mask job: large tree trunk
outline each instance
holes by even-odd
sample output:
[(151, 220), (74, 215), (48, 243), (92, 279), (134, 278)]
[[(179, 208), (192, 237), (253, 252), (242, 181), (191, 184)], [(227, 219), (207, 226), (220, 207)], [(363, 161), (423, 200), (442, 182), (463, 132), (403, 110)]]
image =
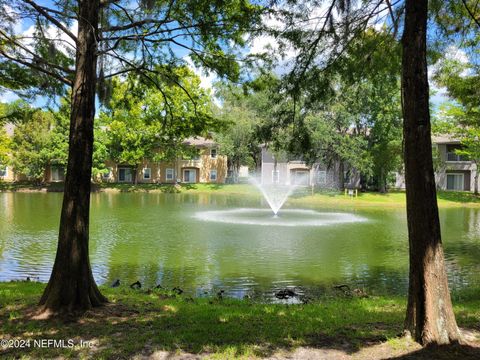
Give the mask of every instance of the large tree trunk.
[(95, 110), (96, 57), (99, 4), (99, 0), (81, 0), (77, 3), (79, 7), (78, 40), (76, 54), (76, 71), (72, 94), (69, 145), (69, 154), (61, 216), (58, 245), (54, 266), (49, 282), (39, 303), (47, 313), (69, 313), (86, 310), (94, 306), (98, 306), (107, 301), (105, 297), (100, 293), (93, 278), (89, 259), (89, 215), (93, 142), (93, 125)]
[(433, 167), (429, 105), (429, 95), (426, 58), (426, 37), (428, 0), (407, 0), (403, 39), (402, 80), (402, 92), (404, 125), (405, 165), (410, 268), (408, 301), (405, 325), (405, 330), (417, 341), (425, 345), (433, 343), (442, 344), (458, 341), (460, 336), (453, 312), (446, 274), (441, 238)]

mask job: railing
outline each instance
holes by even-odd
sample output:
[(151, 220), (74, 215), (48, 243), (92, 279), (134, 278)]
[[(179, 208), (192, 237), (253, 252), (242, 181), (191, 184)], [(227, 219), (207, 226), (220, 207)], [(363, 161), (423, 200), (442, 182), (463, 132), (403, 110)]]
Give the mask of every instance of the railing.
[(455, 162), (462, 161), (469, 161), (469, 160), (466, 156), (457, 154), (452, 152), (447, 152), (447, 161), (451, 161)]

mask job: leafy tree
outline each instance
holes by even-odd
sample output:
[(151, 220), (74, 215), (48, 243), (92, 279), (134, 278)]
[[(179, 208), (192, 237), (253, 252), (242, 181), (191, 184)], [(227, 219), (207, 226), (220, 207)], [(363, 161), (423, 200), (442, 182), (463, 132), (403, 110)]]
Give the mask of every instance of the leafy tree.
[[(71, 106), (70, 101), (70, 97), (65, 97), (61, 98), (59, 108), (55, 110), (53, 109), (49, 110), (53, 117), (53, 121), (49, 136), (48, 149), (49, 150), (52, 163), (63, 166), (67, 166), (68, 148), (69, 122), (70, 120), (70, 110)], [(107, 146), (107, 139), (104, 132), (97, 121), (94, 125), (94, 139), (93, 150), (92, 173), (92, 179), (95, 180), (98, 176), (108, 172), (105, 163), (108, 157), (106, 146)]]
[(257, 135), (257, 126), (262, 121), (262, 117), (252, 103), (255, 102), (256, 108), (263, 99), (261, 92), (250, 92), (245, 94), (241, 87), (217, 83), (216, 85), (217, 89), (216, 94), (222, 103), (221, 107), (217, 108), (218, 116), (226, 125), (219, 132), (215, 134), (215, 139), (219, 145), (219, 151), (223, 154), (227, 156), (228, 168), (232, 173), (233, 181), (237, 183), (239, 171), (241, 166), (247, 166), (256, 170), (260, 165), (260, 142)]
[[(181, 87), (171, 87), (163, 86), (164, 90), (160, 91), (155, 87), (141, 82), (140, 78), (131, 75), (127, 81), (114, 80), (112, 98), (109, 104), (109, 109), (101, 114), (100, 120), (107, 127), (106, 136), (108, 140), (107, 150), (111, 158), (117, 162), (134, 166), (135, 182), (137, 178), (138, 167), (143, 161), (148, 159), (156, 161), (165, 160), (173, 160), (182, 154), (187, 154), (188, 150), (182, 146), (183, 141), (190, 136), (205, 135), (210, 131), (215, 130), (218, 125), (211, 113), (211, 100), (208, 92), (200, 87), (200, 79), (188, 68), (184, 66), (170, 69)], [(168, 114), (165, 110), (165, 101), (168, 101)], [(158, 83), (163, 82), (159, 78)]]
[[(18, 90), (25, 89), (51, 94), (65, 93), (71, 87), (71, 107), (68, 161), (56, 259), (50, 280), (40, 301), (46, 314), (82, 310), (101, 305), (107, 300), (98, 290), (92, 275), (88, 251), (89, 207), (92, 169), (95, 104), (96, 94), (103, 102), (109, 92), (109, 78), (132, 71), (140, 74), (163, 91), (152, 75), (159, 72), (174, 85), (179, 85), (168, 67), (179, 64), (188, 54), (195, 63), (232, 79), (239, 77), (239, 67), (235, 60), (236, 50), (245, 44), (245, 32), (260, 21), (261, 8), (244, 0), (214, 1), (199, 0), (158, 2), (154, 1), (104, 1), (97, 0), (55, 1), (55, 8), (30, 0), (0, 0), (0, 7), (9, 10), (0, 12), (0, 70), (7, 75), (1, 85)], [(15, 23), (22, 20), (35, 25), (34, 38), (15, 32)], [(168, 114), (168, 105), (166, 100), (164, 109)], [(72, 29), (75, 24), (77, 28), (76, 35)], [(156, 68), (159, 63), (168, 66)], [(60, 35), (51, 36), (52, 30)]]
[[(315, 77), (308, 72), (305, 73), (305, 79), (301, 86), (304, 92), (292, 100), (288, 96), (281, 100), (287, 108), (297, 107), (298, 111), (281, 109), (273, 118), (272, 127), (280, 126), (290, 134), (285, 146), (310, 163), (321, 162), (331, 167), (335, 164), (340, 164), (338, 183), (343, 186), (343, 163), (361, 173), (364, 185), (373, 184), (379, 191), (386, 192), (388, 173), (399, 168), (401, 157), (401, 135), (400, 76), (400, 49), (398, 41), (384, 30), (368, 29), (348, 44), (336, 62), (323, 72), (318, 73), (314, 70)], [(275, 136), (285, 136), (284, 132), (274, 131)]]
[(107, 133), (103, 127), (102, 127), (96, 122), (94, 126), (94, 141), (93, 146), (92, 169), (92, 179), (95, 181), (98, 177), (103, 175), (108, 174), (109, 170), (106, 166), (106, 162), (109, 158), (108, 145), (108, 138)]
[[(285, 27), (274, 33), (292, 46), (298, 55), (287, 78), (287, 89), (298, 105), (302, 99), (302, 93), (308, 92), (308, 102), (315, 104), (324, 99), (337, 79), (337, 67), (350, 44), (364, 33), (369, 24), (384, 22), (384, 26), (391, 31), (393, 39), (386, 44), (396, 45), (398, 30), (403, 29), (402, 42), (401, 85), (404, 141), (404, 160), (405, 164), (410, 263), (408, 302), (404, 329), (417, 341), (425, 345), (430, 343), (445, 344), (458, 341), (461, 337), (455, 320), (449, 292), (444, 260), (433, 170), (427, 68), (427, 34), (428, 0), (408, 0), (396, 2), (372, 1), (327, 1), (320, 16), (304, 10), (316, 2), (305, 1), (288, 2), (288, 9), (282, 11)], [(357, 67), (363, 67), (369, 61), (355, 61)]]
[(358, 134), (351, 133), (351, 127), (354, 123), (353, 114), (349, 112), (348, 108), (344, 102), (334, 100), (322, 110), (307, 116), (305, 120), (306, 128), (308, 130), (310, 139), (309, 143), (310, 151), (308, 152), (309, 162), (315, 162), (319, 161), (331, 167), (335, 164), (339, 164), (338, 175), (338, 184), (343, 190), (345, 165), (367, 174), (371, 174), (371, 157), (367, 150), (368, 143), (364, 137)]
[(17, 100), (12, 102), (6, 103), (0, 103), (0, 124), (11, 123), (15, 123), (20, 122), (27, 118), (32, 116), (33, 113), (37, 111), (37, 109), (31, 107), (26, 101), (22, 100)]
[(9, 164), (10, 160), (11, 144), (11, 140), (6, 131), (3, 127), (0, 126), (0, 167), (3, 168)]
[(49, 135), (49, 141), (47, 146), (50, 153), (51, 162), (65, 167), (67, 163), (68, 151), (69, 116), (70, 105), (68, 99), (69, 98), (62, 98), (60, 106), (58, 110), (49, 110), (53, 118), (52, 124)]
[(48, 112), (36, 111), (31, 118), (27, 119), (16, 127), (12, 142), (12, 164), (16, 172), (23, 174), (38, 183), (44, 182), (45, 170), (52, 158), (52, 153), (50, 147), (51, 142), (50, 131), (53, 121), (52, 115)]
[(447, 88), (448, 96), (460, 104), (458, 107), (451, 107), (449, 111), (451, 116), (455, 118), (458, 123), (465, 125), (480, 126), (480, 105), (478, 100), (480, 96), (479, 90), (480, 80), (479, 68), (471, 62), (462, 62), (452, 59), (445, 59), (439, 63), (438, 69), (435, 75), (435, 80), (438, 84)]

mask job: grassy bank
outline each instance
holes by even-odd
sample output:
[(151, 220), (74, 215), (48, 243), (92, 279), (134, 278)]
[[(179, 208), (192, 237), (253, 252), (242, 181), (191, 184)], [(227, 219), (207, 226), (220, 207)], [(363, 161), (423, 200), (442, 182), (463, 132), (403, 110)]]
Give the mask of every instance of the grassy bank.
[[(0, 357), (47, 358), (61, 356), (65, 357), (128, 358), (135, 356), (170, 356), (182, 358), (192, 355), (217, 359), (296, 356), (340, 359), (340, 355), (360, 359), (381, 359), (385, 354), (400, 357), (408, 354), (432, 359), (432, 354), (421, 349), (417, 344), (396, 336), (401, 332), (406, 300), (398, 297), (340, 298), (325, 298), (313, 303), (302, 305), (264, 304), (245, 300), (217, 299), (194, 299), (157, 291), (149, 293), (120, 288), (102, 290), (111, 301), (109, 305), (89, 312), (79, 318), (66, 322), (58, 320), (32, 320), (31, 316), (44, 284), (25, 282), (0, 283), (0, 339), (30, 340), (30, 346), (22, 349), (0, 348)], [(433, 358), (456, 358), (442, 355), (454, 354), (469, 359), (478, 358), (480, 343), (474, 339), (480, 318), (480, 291), (471, 291), (455, 297), (455, 310), (459, 325), (472, 331), (470, 345), (448, 349), (437, 354)], [(33, 341), (40, 339), (72, 340), (77, 346), (69, 348), (35, 347)], [(78, 347), (81, 340), (90, 346)]]
[[(385, 194), (374, 192), (358, 193), (357, 197), (346, 196), (342, 192), (316, 190), (312, 193), (311, 188), (299, 188), (288, 200), (290, 204), (313, 206), (363, 207), (371, 207), (392, 208), (405, 207), (405, 191), (391, 191)], [(175, 186), (171, 185), (147, 184), (113, 184), (103, 183), (93, 185), (93, 191), (118, 192), (138, 192), (202, 194), (207, 193), (225, 195), (236, 195), (256, 197), (260, 197), (259, 191), (254, 186), (247, 184), (184, 184)], [(480, 207), (480, 197), (467, 192), (438, 191), (438, 205), (443, 208), (454, 207)], [(62, 191), (62, 184), (55, 183), (44, 186), (37, 186), (26, 183), (12, 183), (0, 182), (0, 191), (17, 191), (21, 192), (38, 191), (55, 192)]]

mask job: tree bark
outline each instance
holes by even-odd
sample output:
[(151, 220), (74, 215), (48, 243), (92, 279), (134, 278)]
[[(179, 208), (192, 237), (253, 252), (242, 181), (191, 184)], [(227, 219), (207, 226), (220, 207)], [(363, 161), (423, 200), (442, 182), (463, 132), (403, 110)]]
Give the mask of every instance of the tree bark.
[(379, 182), (379, 189), (378, 187), (379, 192), (383, 194), (386, 193), (386, 178), (384, 168), (382, 167), (380, 171)]
[(345, 188), (345, 183), (344, 168), (344, 164), (342, 160), (338, 160), (338, 179), (339, 183), (338, 187), (340, 191), (343, 191)]
[(478, 183), (480, 170), (479, 163), (477, 162), (475, 162), (476, 168), (476, 170), (474, 178), (474, 195), (479, 195)]
[(72, 93), (69, 144), (69, 153), (56, 256), (50, 280), (40, 300), (40, 304), (46, 313), (70, 313), (87, 310), (95, 306), (99, 306), (107, 300), (98, 290), (93, 277), (89, 259), (89, 216), (93, 143), (93, 124), (95, 112), (95, 94), (96, 78), (98, 14), (100, 6), (98, 0), (79, 0), (78, 5), (79, 18), (78, 29), (78, 41), (76, 51), (76, 70)]
[(404, 326), (407, 334), (411, 335), (416, 341), (424, 345), (433, 344), (445, 344), (460, 341), (460, 335), (453, 312), (446, 273), (441, 238), (433, 167), (429, 105), (429, 94), (426, 57), (426, 40), (428, 0), (407, 0), (404, 31), (402, 42), (403, 47), (402, 72), (402, 106), (404, 121), (404, 139), (405, 165), (410, 268), (407, 312)]

